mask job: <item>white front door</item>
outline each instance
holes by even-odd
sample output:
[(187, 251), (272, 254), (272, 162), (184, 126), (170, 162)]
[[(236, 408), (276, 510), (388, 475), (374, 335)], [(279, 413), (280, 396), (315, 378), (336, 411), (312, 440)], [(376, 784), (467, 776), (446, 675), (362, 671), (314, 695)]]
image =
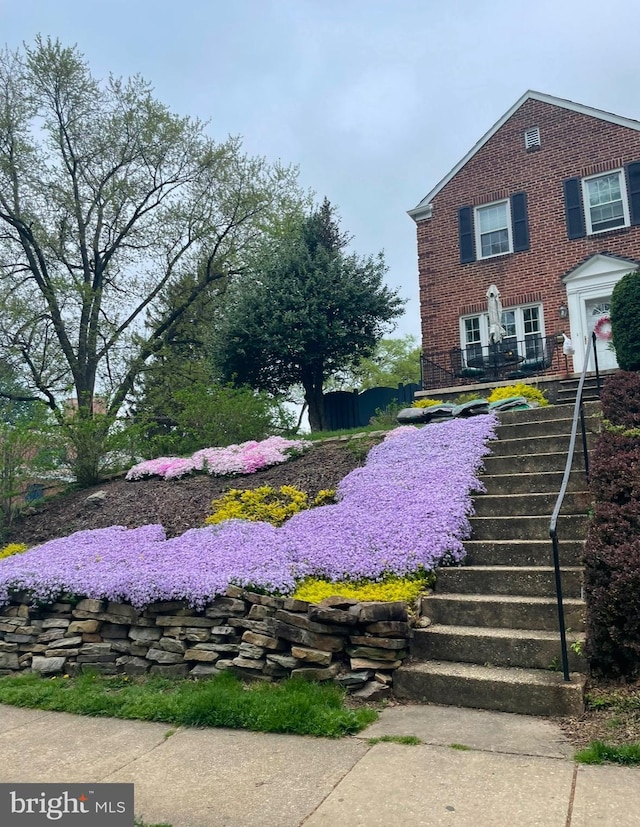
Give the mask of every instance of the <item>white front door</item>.
[[(611, 297), (614, 287), (625, 274), (637, 269), (637, 264), (630, 260), (603, 254), (595, 254), (562, 278), (566, 286), (570, 336), (575, 350), (572, 361), (574, 372), (580, 372), (583, 366), (588, 342), (595, 325), (603, 315), (608, 315)], [(598, 340), (597, 345), (598, 363), (599, 369), (604, 370), (618, 368), (615, 353), (609, 346), (609, 341)], [(595, 364), (592, 356), (588, 369), (594, 370)]]
[[(608, 318), (610, 313), (610, 297), (599, 298), (585, 300), (585, 311), (587, 332), (589, 336), (593, 333), (595, 327), (601, 318)], [(595, 343), (599, 370), (606, 370), (618, 368), (615, 352), (612, 347), (610, 341), (597, 337)], [(595, 364), (592, 359), (591, 368), (595, 368)]]

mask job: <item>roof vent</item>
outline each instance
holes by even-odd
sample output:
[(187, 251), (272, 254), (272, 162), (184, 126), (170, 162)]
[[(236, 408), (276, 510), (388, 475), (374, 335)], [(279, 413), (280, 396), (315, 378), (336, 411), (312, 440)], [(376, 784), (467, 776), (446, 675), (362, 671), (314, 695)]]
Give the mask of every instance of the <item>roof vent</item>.
[(541, 145), (540, 131), (538, 127), (535, 127), (525, 130), (524, 135), (525, 148), (528, 152), (533, 149), (539, 148)]

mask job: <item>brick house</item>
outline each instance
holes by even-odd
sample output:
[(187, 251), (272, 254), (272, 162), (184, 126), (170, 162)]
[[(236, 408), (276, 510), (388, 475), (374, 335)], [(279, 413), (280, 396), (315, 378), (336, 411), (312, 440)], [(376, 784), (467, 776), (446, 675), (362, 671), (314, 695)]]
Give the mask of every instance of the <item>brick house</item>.
[[(530, 90), (515, 103), (469, 152), (409, 213), (417, 225), (422, 341), (425, 362), (442, 368), (441, 386), (448, 375), (481, 377), (491, 353), (500, 350), (501, 378), (560, 371), (556, 341), (563, 330), (570, 336), (575, 348), (573, 371), (581, 371), (588, 337), (600, 318), (607, 315), (613, 286), (625, 273), (637, 269), (640, 258), (640, 122)], [(501, 340), (496, 346), (490, 334), (487, 291), (496, 286), (503, 309)], [(615, 354), (603, 339), (597, 343), (600, 368), (616, 368)]]

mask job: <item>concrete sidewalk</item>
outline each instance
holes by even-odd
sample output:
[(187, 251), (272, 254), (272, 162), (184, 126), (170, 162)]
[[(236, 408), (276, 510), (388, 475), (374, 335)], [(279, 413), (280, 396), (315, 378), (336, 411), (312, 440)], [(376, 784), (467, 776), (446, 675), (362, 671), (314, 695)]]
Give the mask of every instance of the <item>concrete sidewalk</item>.
[[(628, 827), (640, 825), (640, 769), (577, 766), (571, 759), (573, 751), (556, 725), (546, 720), (515, 715), (435, 706), (393, 706), (382, 712), (380, 720), (358, 737), (333, 740), (229, 730), (177, 729), (161, 724), (93, 718), (0, 706), (0, 782), (134, 782), (137, 815), (149, 824), (166, 822), (175, 827), (327, 827), (343, 822), (352, 827), (388, 827), (416, 825), (467, 827), (549, 825), (553, 827)], [(424, 742), (417, 747), (384, 742), (369, 744), (368, 739), (388, 735), (415, 735)]]

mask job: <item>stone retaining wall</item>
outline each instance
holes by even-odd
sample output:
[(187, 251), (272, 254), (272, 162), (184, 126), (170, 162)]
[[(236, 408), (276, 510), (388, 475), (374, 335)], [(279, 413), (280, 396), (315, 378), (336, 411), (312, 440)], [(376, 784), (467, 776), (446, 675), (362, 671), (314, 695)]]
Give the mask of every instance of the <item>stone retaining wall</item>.
[(120, 674), (207, 677), (228, 669), (242, 677), (270, 680), (297, 675), (310, 680), (335, 680), (360, 697), (378, 698), (390, 691), (393, 673), (408, 654), (410, 630), (405, 602), (363, 603), (335, 596), (316, 605), (297, 600), (256, 594), (231, 586), (225, 596), (215, 598), (202, 612), (191, 608), (183, 601), (156, 603), (139, 612), (132, 605), (85, 598), (74, 604), (63, 601), (43, 608), (31, 607), (27, 598), (16, 598), (0, 611), (0, 676), (32, 671), (47, 675), (70, 674), (91, 670), (109, 675)]

